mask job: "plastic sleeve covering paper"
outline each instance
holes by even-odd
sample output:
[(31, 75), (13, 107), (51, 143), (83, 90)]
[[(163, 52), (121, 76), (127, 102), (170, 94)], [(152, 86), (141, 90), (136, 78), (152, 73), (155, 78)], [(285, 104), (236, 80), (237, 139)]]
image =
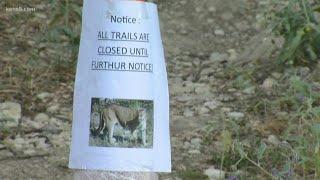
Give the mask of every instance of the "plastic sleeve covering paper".
[(84, 0), (81, 38), (75, 84), (72, 135), (72, 141), (69, 162), (69, 168), (78, 169), (142, 172), (171, 172), (171, 160), (169, 130), (169, 103), (168, 84), (156, 4), (147, 2), (111, 0)]

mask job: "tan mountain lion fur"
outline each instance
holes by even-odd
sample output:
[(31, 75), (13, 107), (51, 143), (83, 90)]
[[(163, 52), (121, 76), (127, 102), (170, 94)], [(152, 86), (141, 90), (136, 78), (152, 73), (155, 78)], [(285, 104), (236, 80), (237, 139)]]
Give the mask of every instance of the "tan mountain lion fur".
[(96, 129), (97, 133), (103, 133), (104, 129), (107, 128), (108, 134), (108, 138), (110, 143), (115, 143), (114, 132), (115, 125), (120, 125), (122, 128), (127, 129), (131, 131), (131, 137), (134, 139), (138, 140), (138, 133), (141, 133), (141, 140), (144, 146), (145, 144), (146, 146), (146, 130), (147, 116), (146, 109), (141, 108), (138, 110), (131, 108), (126, 107), (113, 104), (101, 110), (100, 117), (100, 121), (99, 126), (97, 130)]

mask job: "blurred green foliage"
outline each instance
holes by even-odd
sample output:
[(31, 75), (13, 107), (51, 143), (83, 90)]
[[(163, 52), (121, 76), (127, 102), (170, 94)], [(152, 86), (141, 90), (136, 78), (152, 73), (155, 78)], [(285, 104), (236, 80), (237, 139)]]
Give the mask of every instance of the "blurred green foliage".
[(318, 63), (320, 56), (320, 21), (319, 17), (320, 7), (320, 1), (304, 0), (290, 0), (288, 1), (276, 1), (272, 2), (278, 7), (280, 6), (280, 8), (274, 8), (273, 12), (268, 12), (271, 16), (271, 24), (273, 27), (273, 32), (278, 35), (284, 37), (285, 41), (282, 49), (278, 58), (279, 63), (283, 64), (294, 65), (304, 65), (313, 68), (314, 64)]

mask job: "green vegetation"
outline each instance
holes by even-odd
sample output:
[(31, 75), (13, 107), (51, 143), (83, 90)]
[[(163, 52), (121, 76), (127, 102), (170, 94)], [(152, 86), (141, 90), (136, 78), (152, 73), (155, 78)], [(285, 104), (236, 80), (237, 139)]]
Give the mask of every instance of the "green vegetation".
[(281, 51), (278, 59), (280, 64), (308, 65), (306, 66), (312, 67), (318, 60), (320, 56), (320, 25), (319, 18), (316, 18), (315, 13), (320, 12), (319, 2), (315, 1), (314, 2), (307, 0), (292, 0), (288, 1), (275, 1), (272, 3), (274, 10), (268, 13), (274, 33), (285, 38), (285, 42)]
[[(248, 117), (240, 122), (226, 118), (223, 129), (218, 129), (221, 137), (217, 140), (222, 143), (222, 148), (218, 149), (212, 160), (214, 164), (220, 164), (222, 170), (230, 172), (241, 170), (273, 179), (320, 179), (320, 86), (318, 77), (320, 52), (320, 42), (319, 1), (290, 0), (288, 1), (272, 1), (272, 5), (266, 13), (267, 22), (274, 35), (283, 37), (284, 43), (281, 49), (275, 53), (277, 56), (276, 60), (260, 64), (253, 62), (254, 66), (242, 67), (230, 67), (229, 75), (233, 81), (232, 86), (243, 90), (254, 87), (255, 93), (252, 97), (245, 100), (241, 103)], [(266, 90), (262, 85), (267, 78), (271, 79), (270, 88)], [(218, 130), (211, 128), (211, 132)], [(218, 125), (210, 125), (214, 128)]]
[(195, 170), (188, 170), (180, 172), (180, 174), (179, 174), (181, 178), (183, 178), (185, 180), (195, 180), (197, 179), (206, 180), (208, 179), (206, 175), (203, 175), (203, 173), (199, 171)]

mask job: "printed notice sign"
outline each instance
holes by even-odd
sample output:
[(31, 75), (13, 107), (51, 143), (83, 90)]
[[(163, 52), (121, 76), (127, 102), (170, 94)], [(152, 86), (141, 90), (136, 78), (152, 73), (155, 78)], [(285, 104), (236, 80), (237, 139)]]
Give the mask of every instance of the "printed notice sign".
[(171, 162), (169, 134), (169, 101), (167, 77), (162, 44), (159, 27), (157, 8), (155, 4), (151, 3), (131, 1), (84, 0), (82, 29), (75, 85), (72, 136), (72, 142), (69, 163), (69, 168), (82, 169), (90, 169), (120, 171), (136, 171), (171, 172)]

